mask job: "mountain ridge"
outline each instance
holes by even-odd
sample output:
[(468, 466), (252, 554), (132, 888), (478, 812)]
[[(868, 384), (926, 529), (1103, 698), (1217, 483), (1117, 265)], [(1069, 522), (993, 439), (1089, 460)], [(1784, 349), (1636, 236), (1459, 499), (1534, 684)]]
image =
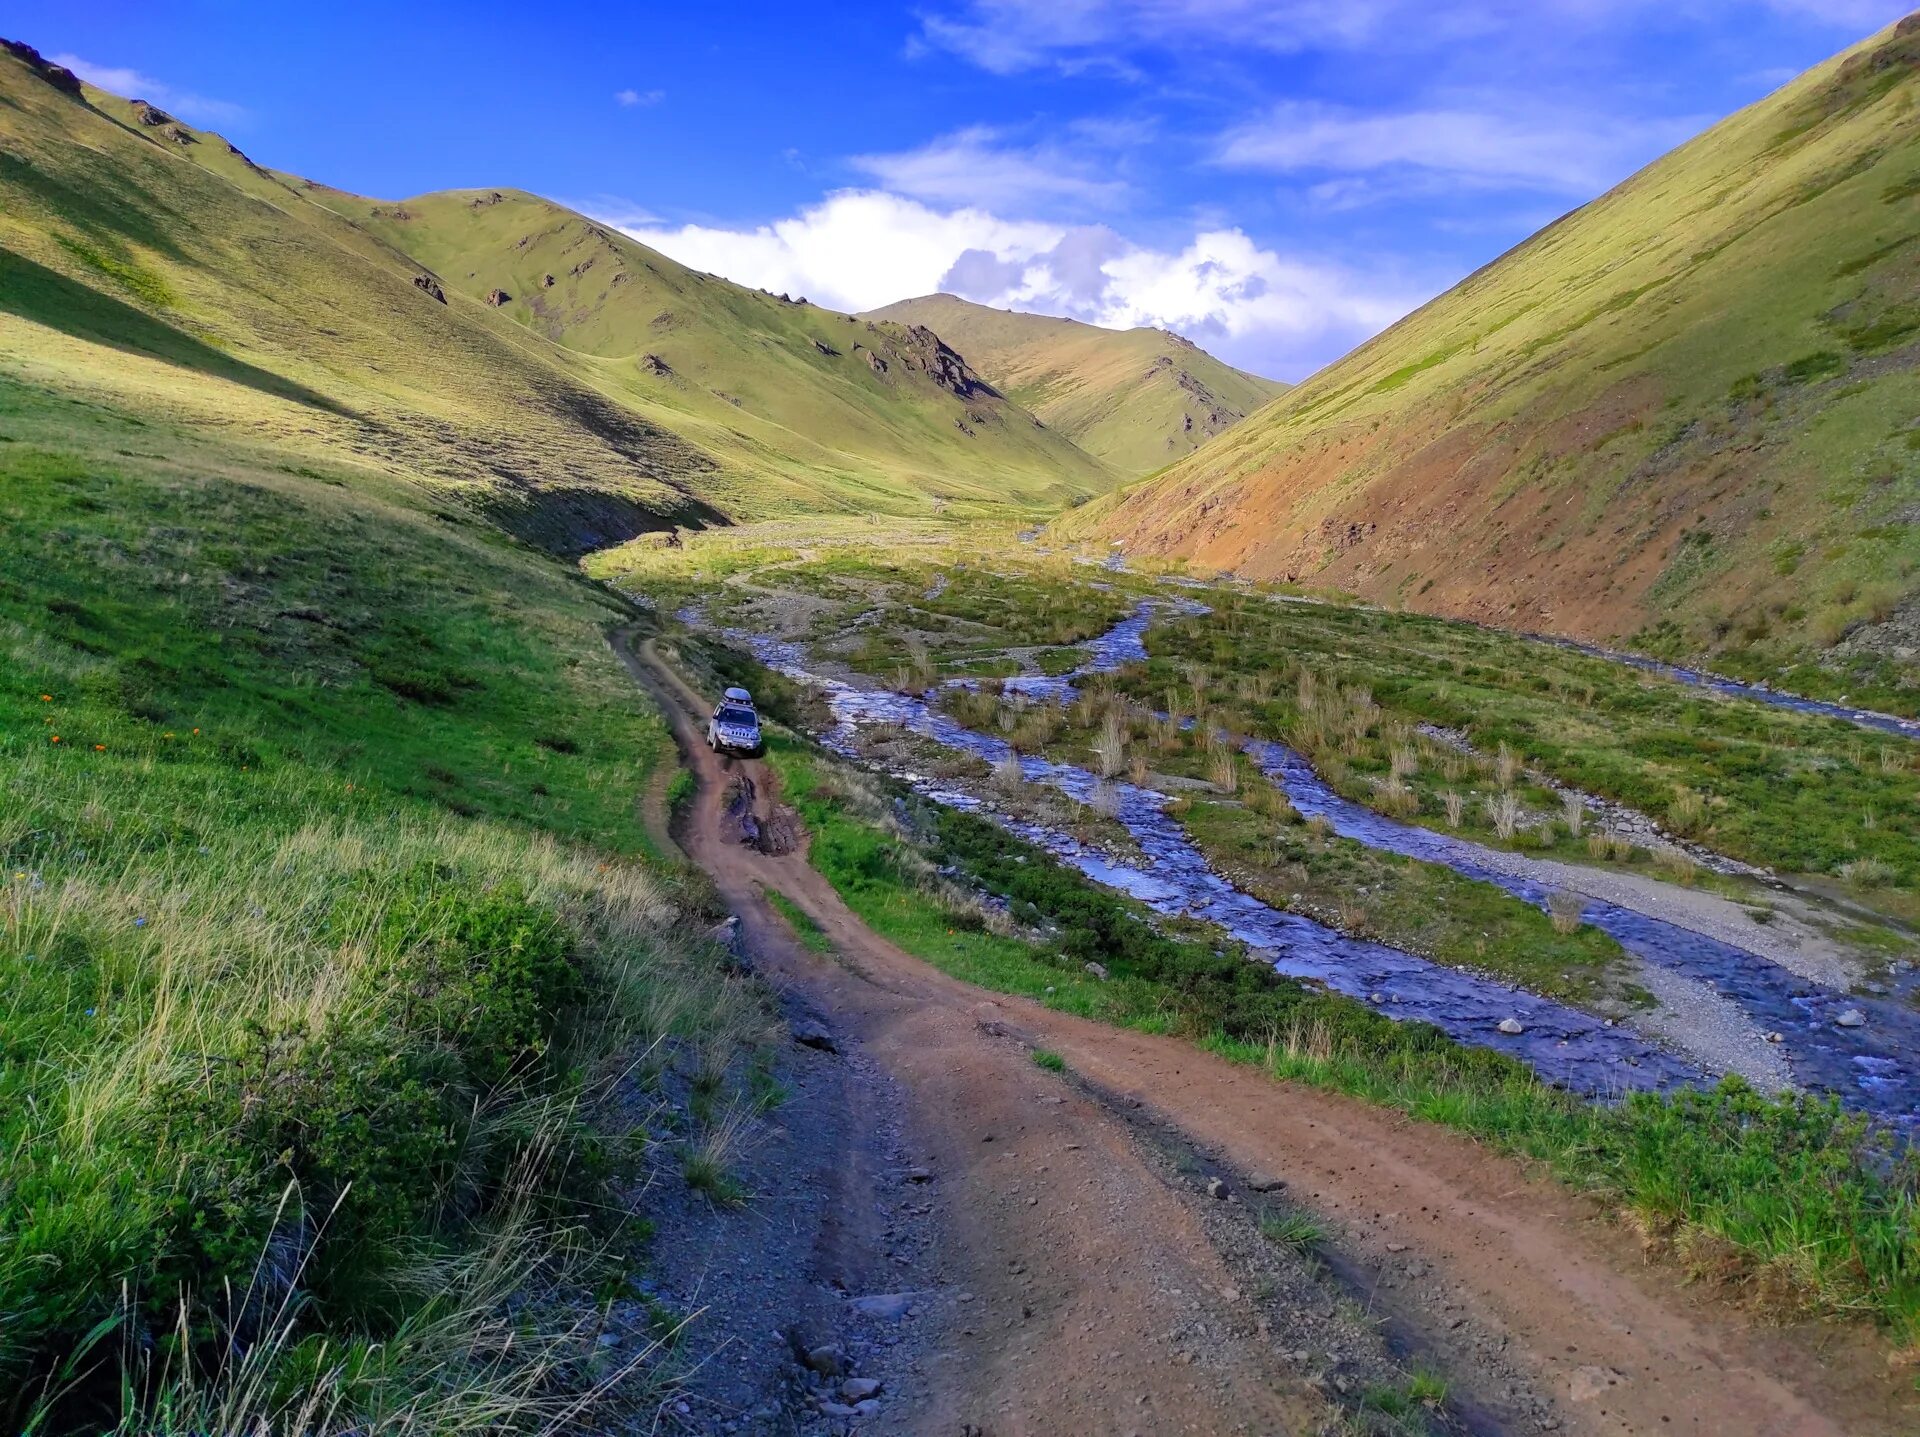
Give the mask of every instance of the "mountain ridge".
[(942, 293), (894, 302), (864, 316), (925, 324), (950, 343), (1013, 398), (1117, 471), (1136, 477), (1166, 466), (1228, 429), (1288, 387), (1226, 364), (1184, 336), (1152, 326), (1116, 331), (1069, 318), (998, 309)]
[[(976, 514), (1054, 509), (1110, 486), (1118, 476), (989, 387), (933, 336), (784, 301), (688, 269), (569, 209), (513, 191), (473, 191), (400, 202), (420, 215), (408, 224), (344, 191), (265, 167), (229, 142), (144, 102), (67, 80), (16, 47), (0, 56), (0, 265), (9, 271), (0, 359), (139, 408), (158, 404), (184, 422), (240, 426), (293, 453), (380, 467), (438, 484), (528, 538), (573, 553), (655, 528), (806, 511)], [(544, 317), (525, 301), (539, 281), (508, 261), (545, 265), (548, 247), (571, 244), (599, 254), (589, 288), (559, 268)], [(683, 322), (648, 333), (671, 295)]]

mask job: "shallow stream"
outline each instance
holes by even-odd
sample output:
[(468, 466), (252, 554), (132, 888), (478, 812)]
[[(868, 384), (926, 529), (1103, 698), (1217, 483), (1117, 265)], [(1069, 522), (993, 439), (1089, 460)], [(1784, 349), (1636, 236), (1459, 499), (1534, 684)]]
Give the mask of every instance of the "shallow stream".
[[(1116, 862), (1061, 832), (993, 816), (1095, 880), (1131, 895), (1157, 911), (1213, 922), (1289, 977), (1316, 981), (1398, 1018), (1428, 1021), (1461, 1042), (1510, 1052), (1552, 1082), (1595, 1096), (1701, 1081), (1700, 1070), (1626, 1024), (1609, 1022), (1487, 977), (1456, 970), (1380, 943), (1348, 936), (1239, 891), (1213, 871), (1154, 791), (1109, 780), (1120, 821), (1150, 861), (1139, 867)], [(1857, 998), (1791, 973), (1763, 956), (1615, 904), (1588, 899), (1583, 917), (1644, 960), (1706, 985), (1739, 1007), (1761, 1032), (1778, 1032), (1796, 1083), (1905, 1125), (1920, 1119), (1920, 1084), (1912, 1060), (1920, 1051), (1920, 1016), (1900, 1003)], [(1247, 751), (1305, 815), (1323, 815), (1339, 834), (1378, 849), (1441, 864), (1545, 908), (1552, 885), (1514, 870), (1526, 862), (1457, 837), (1398, 822), (1333, 793), (1302, 756), (1281, 745), (1255, 741)], [(821, 689), (836, 719), (829, 745), (852, 756), (856, 729), (900, 724), (951, 749), (999, 764), (1013, 751), (1005, 739), (967, 729), (920, 698), (814, 674), (798, 644), (734, 631), (767, 665)], [(1206, 612), (1199, 602), (1154, 600), (1087, 644), (1088, 661), (1068, 676), (1008, 679), (1005, 690), (1033, 699), (1070, 700), (1076, 680), (1146, 658), (1145, 633), (1157, 616)], [(1085, 769), (1023, 754), (1018, 759), (1025, 777), (1087, 802), (1101, 781)], [(895, 774), (937, 802), (991, 812), (980, 799), (921, 774), (903, 770)], [(1855, 1008), (1868, 1018), (1860, 1027), (1840, 1027), (1837, 1018)], [(1498, 1031), (1507, 1017), (1522, 1024), (1517, 1036)]]
[(1907, 738), (1920, 740), (1920, 721), (1840, 704), (1810, 699), (1789, 693), (1667, 663), (1656, 659), (1553, 636), (1528, 635), (1540, 642), (1664, 676), (1686, 685), (1708, 689), (1724, 696), (1746, 699), (1807, 714), (1823, 716)]

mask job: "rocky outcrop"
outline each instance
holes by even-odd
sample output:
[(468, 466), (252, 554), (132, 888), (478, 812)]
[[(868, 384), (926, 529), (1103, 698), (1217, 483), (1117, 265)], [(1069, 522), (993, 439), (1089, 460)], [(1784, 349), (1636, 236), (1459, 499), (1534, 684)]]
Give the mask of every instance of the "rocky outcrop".
[(543, 275), (541, 283), (541, 287), (545, 289), (550, 289), (555, 286), (556, 281), (555, 277), (551, 272)]
[(492, 307), (499, 307), (509, 302), (512, 297), (508, 292), (500, 288), (492, 288), (485, 298), (485, 303)]
[(414, 275), (412, 282), (414, 286), (435, 300), (444, 305), (446, 301), (443, 289), (430, 275)]
[(135, 118), (139, 123), (151, 127), (159, 127), (174, 124), (173, 117), (144, 99), (136, 99), (131, 102)]
[(82, 90), (81, 81), (71, 70), (46, 60), (35, 48), (22, 42), (0, 39), (0, 49), (22, 61), (37, 73), (46, 83), (67, 94), (79, 96)]
[[(974, 372), (961, 355), (946, 344), (929, 328), (919, 325), (909, 325), (888, 333), (890, 357), (904, 369), (925, 374), (933, 383), (964, 399), (980, 396), (998, 398), (1000, 393)], [(875, 364), (871, 353), (868, 361), (880, 372), (886, 372), (884, 364)]]
[(674, 372), (669, 364), (659, 354), (647, 353), (641, 356), (639, 363), (641, 368), (647, 372), (659, 377), (670, 377)]

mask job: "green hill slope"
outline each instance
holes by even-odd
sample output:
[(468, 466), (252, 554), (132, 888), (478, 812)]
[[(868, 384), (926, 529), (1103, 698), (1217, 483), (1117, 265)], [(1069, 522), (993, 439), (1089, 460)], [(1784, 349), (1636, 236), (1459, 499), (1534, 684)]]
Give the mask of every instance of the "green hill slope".
[[(855, 495), (870, 485), (921, 490), (948, 500), (1014, 497), (1029, 503), (1055, 503), (1111, 485), (1115, 476), (999, 393), (923, 328), (862, 320), (693, 271), (611, 229), (539, 197), (508, 190), (443, 192), (386, 204), (311, 186), (308, 194), (433, 270), (449, 289), (486, 304), (570, 353), (590, 358), (598, 376), (628, 401), (763, 483), (769, 453)], [(752, 508), (758, 496), (727, 488), (728, 507)]]
[[(0, 364), (182, 423), (241, 430), (294, 456), (351, 458), (448, 487), (526, 535), (567, 551), (594, 547), (661, 524), (817, 510), (919, 513), (1060, 505), (1111, 484), (1105, 468), (989, 389), (930, 336), (782, 302), (681, 268), (556, 207), (523, 197), (473, 208), (468, 197), (430, 197), (415, 206), (445, 223), (412, 227), (348, 217), (349, 197), (263, 169), (219, 137), (103, 91), (58, 86), (17, 55), (0, 54)], [(543, 329), (530, 327), (539, 276), (503, 266), (469, 283), (465, 246), (486, 247), (493, 224), (504, 252), (545, 265), (551, 246), (591, 248), (596, 265), (577, 277), (561, 265)], [(649, 326), (671, 307), (673, 332), (654, 343)], [(485, 303), (495, 286), (517, 294), (513, 303)]]
[[(606, 642), (634, 611), (457, 501), (480, 496), (500, 515), (615, 523), (700, 511), (681, 486), (708, 472), (695, 453), (529, 351), (526, 336), (415, 289), (414, 267), (197, 133), (184, 143), (124, 105), (86, 109), (64, 76), (0, 52), (0, 852), (0, 1430), (51, 1433), (550, 1432), (573, 1422), (611, 1431), (646, 1420), (660, 1403), (645, 1374), (617, 1399), (595, 1363), (604, 1307), (585, 1325), (561, 1298), (605, 1285), (628, 1241), (610, 1220), (631, 1202), (630, 1170), (678, 1171), (678, 1157), (600, 1106), (640, 1051), (671, 1042), (679, 1059), (741, 1074), (768, 1034), (760, 1003), (701, 933), (718, 916), (649, 834), (633, 799), (671, 754), (671, 741)], [(716, 1112), (755, 1101), (737, 1084), (715, 1095)]]
[(1872, 665), (1876, 653), (1911, 658), (1920, 637), (1912, 588), (1920, 557), (1920, 201), (1920, 16), (1874, 38), (1726, 121), (1528, 241), (1159, 478), (1083, 509), (1061, 526), (1067, 533), (1468, 617), (1771, 666), (1829, 644)]
[(902, 301), (870, 313), (868, 317), (926, 326), (952, 345), (1011, 398), (1119, 472), (1136, 478), (1181, 459), (1288, 388), (1231, 367), (1179, 336), (1157, 328), (1110, 330), (1072, 320), (993, 309), (945, 293)]

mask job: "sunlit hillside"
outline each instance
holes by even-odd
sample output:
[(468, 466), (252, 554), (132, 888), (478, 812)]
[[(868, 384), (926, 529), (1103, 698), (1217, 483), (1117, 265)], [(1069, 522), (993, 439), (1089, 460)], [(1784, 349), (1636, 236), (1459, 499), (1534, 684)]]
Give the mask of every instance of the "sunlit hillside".
[(1912, 596), (1920, 552), (1920, 264), (1920, 16), (1869, 40), (1711, 130), (1517, 248), (1162, 476), (1074, 515), (1065, 532), (1439, 612), (1759, 664), (1838, 645), (1841, 653), (1913, 653), (1920, 616)]

